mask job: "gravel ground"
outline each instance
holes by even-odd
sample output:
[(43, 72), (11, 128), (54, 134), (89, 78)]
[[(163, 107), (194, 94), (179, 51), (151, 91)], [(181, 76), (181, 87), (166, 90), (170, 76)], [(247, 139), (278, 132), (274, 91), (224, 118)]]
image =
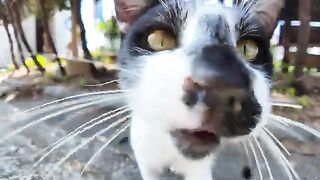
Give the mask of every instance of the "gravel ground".
[[(124, 136), (103, 151), (81, 177), (80, 172), (90, 158), (107, 140), (108, 134), (97, 137), (94, 141), (80, 150), (72, 156), (63, 164), (50, 174), (46, 173), (53, 170), (54, 164), (80, 143), (85, 141), (97, 131), (107, 126), (109, 124), (104, 124), (75, 138), (60, 148), (43, 161), (43, 162), (31, 172), (32, 167), (44, 148), (70, 132), (74, 128), (100, 114), (109, 110), (99, 106), (94, 106), (75, 113), (60, 116), (50, 121), (50, 123), (43, 123), (27, 130), (5, 142), (0, 145), (0, 180), (5, 179), (28, 179), (39, 180), (43, 179), (70, 180), (86, 179), (91, 180), (140, 180), (141, 178), (131, 150), (127, 140)], [(288, 148), (292, 154), (289, 159), (301, 177), (301, 179), (314, 180), (320, 179), (320, 143), (314, 137), (304, 133), (300, 136), (295, 137), (289, 136), (281, 130), (277, 129), (271, 129), (275, 133)], [(216, 165), (213, 169), (213, 175), (215, 180), (238, 180), (243, 179), (243, 175), (244, 167), (250, 166), (252, 170), (252, 175), (251, 179), (259, 179), (255, 163), (252, 153), (247, 159), (245, 151), (241, 145), (237, 144), (225, 144), (219, 151), (216, 161)], [(49, 96), (47, 95), (36, 99), (20, 99), (11, 103), (0, 101), (0, 138), (17, 127), (8, 127), (7, 125), (20, 119), (19, 114), (22, 110), (68, 94), (64, 94)], [(279, 163), (278, 158), (273, 158), (267, 151), (266, 155), (269, 161), (275, 179), (283, 180), (288, 179), (284, 170)], [(182, 179), (168, 172), (164, 174), (163, 179), (169, 180)], [(319, 121), (306, 122), (316, 128), (320, 128)], [(259, 154), (259, 163), (262, 169), (266, 169), (263, 159)], [(267, 171), (263, 171), (263, 179), (269, 179)], [(45, 92), (55, 92), (55, 86)], [(71, 91), (65, 89), (58, 91), (67, 93)]]

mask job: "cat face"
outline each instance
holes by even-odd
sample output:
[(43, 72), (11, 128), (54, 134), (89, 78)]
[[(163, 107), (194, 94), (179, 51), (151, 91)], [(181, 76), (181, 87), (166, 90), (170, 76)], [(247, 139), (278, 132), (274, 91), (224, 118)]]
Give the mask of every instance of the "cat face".
[[(203, 157), (214, 149), (222, 139), (236, 138), (257, 131), (265, 122), (271, 110), (269, 78), (272, 74), (272, 60), (269, 50), (269, 40), (275, 25), (276, 19), (274, 15), (275, 7), (279, 6), (276, 1), (247, 1), (234, 8), (229, 8), (222, 5), (208, 1), (194, 1), (174, 0), (160, 3), (156, 1), (151, 2), (139, 0), (124, 1), (118, 0), (116, 3), (118, 19), (126, 34), (118, 58), (120, 69), (120, 79), (122, 88), (129, 90), (128, 101), (135, 117), (154, 128), (162, 129), (168, 132), (182, 153), (197, 158)], [(275, 3), (273, 7), (266, 3)]]

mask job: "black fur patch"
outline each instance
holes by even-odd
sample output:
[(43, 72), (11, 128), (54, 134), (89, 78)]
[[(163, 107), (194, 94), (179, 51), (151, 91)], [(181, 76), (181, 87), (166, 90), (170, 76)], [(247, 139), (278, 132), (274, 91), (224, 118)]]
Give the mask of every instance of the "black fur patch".
[(248, 166), (246, 166), (243, 168), (242, 175), (245, 180), (250, 180), (252, 177), (252, 172), (250, 167)]

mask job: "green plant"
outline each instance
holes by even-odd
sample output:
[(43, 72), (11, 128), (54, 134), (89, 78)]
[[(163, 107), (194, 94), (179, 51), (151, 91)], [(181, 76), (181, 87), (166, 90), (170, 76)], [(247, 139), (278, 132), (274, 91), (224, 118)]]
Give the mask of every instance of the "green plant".
[(302, 106), (305, 107), (311, 106), (310, 105), (310, 98), (307, 96), (302, 96), (297, 98), (297, 103)]
[(119, 37), (120, 33), (120, 30), (115, 17), (110, 17), (112, 18), (104, 22), (99, 22), (98, 25), (98, 29), (104, 33), (106, 37), (108, 37), (112, 39)]
[(115, 17), (112, 17), (112, 18), (104, 22), (99, 22), (98, 25), (98, 29), (102, 32), (103, 32), (105, 37), (110, 40), (111, 44), (112, 51), (116, 49), (115, 41), (120, 38), (120, 30)]

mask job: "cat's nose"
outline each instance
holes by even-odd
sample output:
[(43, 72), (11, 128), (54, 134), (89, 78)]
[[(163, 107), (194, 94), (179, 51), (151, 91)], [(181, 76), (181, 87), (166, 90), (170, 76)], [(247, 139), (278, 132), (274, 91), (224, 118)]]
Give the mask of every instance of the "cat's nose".
[(225, 45), (211, 44), (204, 47), (201, 53), (195, 58), (192, 71), (192, 75), (185, 80), (184, 87), (185, 94), (183, 98), (185, 105), (192, 106), (199, 102), (201, 102), (209, 106), (213, 106), (217, 104), (223, 104), (229, 101), (229, 102), (241, 100), (241, 98), (249, 93), (251, 88), (251, 75), (248, 69), (235, 53), (232, 47)]
[(261, 114), (260, 106), (252, 96), (252, 91), (242, 84), (232, 84), (216, 79), (212, 79), (212, 81), (198, 81), (194, 80), (190, 77), (186, 78), (183, 86), (184, 90), (183, 102), (190, 108), (192, 108), (199, 104), (203, 107), (203, 113), (200, 114), (201, 120), (201, 125), (200, 129), (204, 131), (213, 132), (220, 136), (229, 137), (239, 136), (248, 134), (256, 127), (257, 123), (256, 117), (257, 117)]
[(244, 98), (248, 95), (249, 91), (248, 87), (241, 84), (236, 83), (236, 84), (226, 82), (222, 80), (212, 78), (210, 81), (198, 81), (191, 77), (187, 77), (184, 82), (183, 88), (184, 92), (183, 101), (187, 106), (191, 107), (197, 104), (197, 103), (201, 103), (205, 105), (210, 108), (218, 109), (220, 107), (225, 107), (231, 109), (236, 112), (241, 110), (241, 103)]

